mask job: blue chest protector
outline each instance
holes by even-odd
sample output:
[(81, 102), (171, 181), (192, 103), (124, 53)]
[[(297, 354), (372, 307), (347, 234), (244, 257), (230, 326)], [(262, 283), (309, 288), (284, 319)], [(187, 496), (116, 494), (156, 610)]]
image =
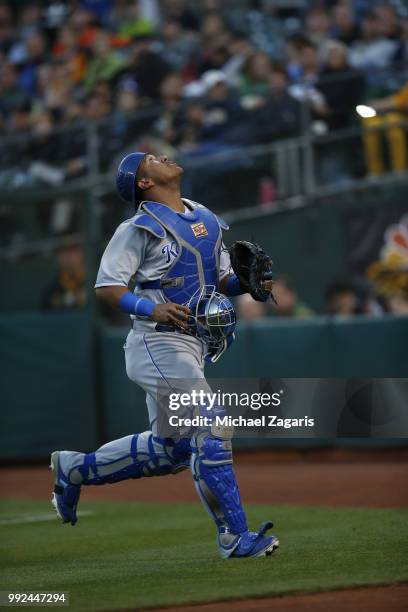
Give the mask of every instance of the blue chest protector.
[(219, 267), (222, 237), (221, 227), (228, 230), (228, 226), (207, 208), (198, 206), (188, 213), (178, 213), (166, 206), (156, 202), (148, 201), (142, 203), (140, 210), (144, 212), (133, 221), (135, 225), (149, 231), (159, 238), (165, 238), (165, 230), (173, 236), (178, 246), (178, 253), (174, 261), (161, 279), (154, 281), (148, 281), (140, 284), (141, 289), (152, 288), (161, 288), (165, 297), (169, 301), (182, 304), (188, 301), (196, 291), (205, 285), (211, 285), (218, 288)]

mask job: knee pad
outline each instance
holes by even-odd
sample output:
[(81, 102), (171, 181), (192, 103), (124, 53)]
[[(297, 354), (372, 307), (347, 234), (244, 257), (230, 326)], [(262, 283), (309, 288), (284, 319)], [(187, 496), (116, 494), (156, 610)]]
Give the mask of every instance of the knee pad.
[[(169, 473), (177, 473), (188, 468), (190, 465), (192, 450), (189, 438), (183, 438), (177, 442), (170, 438), (163, 439), (153, 436), (154, 446), (160, 445), (168, 460)], [(162, 464), (164, 468), (165, 463), (162, 457)]]
[(214, 437), (211, 433), (205, 437), (201, 442), (198, 447), (200, 464), (208, 466), (215, 465), (221, 465), (230, 464), (233, 462), (232, 455), (232, 445), (230, 440), (222, 440)]
[(186, 464), (187, 467), (190, 462), (192, 451), (190, 442), (190, 438), (184, 438), (179, 441), (175, 443), (172, 452), (172, 457), (176, 464)]
[(200, 406), (200, 410), (199, 413), (201, 417), (205, 417), (210, 424), (208, 427), (202, 428), (198, 431), (198, 434), (202, 434), (206, 432), (210, 433), (212, 437), (222, 440), (232, 440), (234, 430), (233, 426), (228, 424), (228, 420), (224, 421), (228, 416), (227, 412), (223, 406), (218, 405), (214, 405), (211, 410), (207, 410), (207, 406)]

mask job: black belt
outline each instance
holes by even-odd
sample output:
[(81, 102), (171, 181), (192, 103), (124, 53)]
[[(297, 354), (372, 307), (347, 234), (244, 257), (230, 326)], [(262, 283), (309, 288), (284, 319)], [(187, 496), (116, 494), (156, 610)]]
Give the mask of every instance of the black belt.
[[(186, 332), (180, 328), (178, 328), (172, 325), (166, 325), (157, 323), (155, 327), (155, 331), (162, 332), (176, 332), (185, 334)], [(134, 331), (134, 324), (136, 320), (137, 319), (132, 319), (131, 326)]]
[(143, 289), (160, 289), (168, 287), (170, 288), (183, 287), (184, 285), (184, 277), (173, 277), (175, 278), (162, 279), (158, 279), (150, 281), (144, 281), (137, 284), (138, 288)]

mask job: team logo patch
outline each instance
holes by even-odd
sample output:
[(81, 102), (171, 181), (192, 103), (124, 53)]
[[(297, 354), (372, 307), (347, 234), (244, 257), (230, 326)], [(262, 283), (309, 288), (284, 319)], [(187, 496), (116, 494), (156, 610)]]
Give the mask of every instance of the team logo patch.
[(193, 232), (195, 237), (200, 237), (209, 235), (208, 234), (208, 232), (204, 224), (205, 223), (200, 222), (199, 223), (193, 224), (191, 226)]

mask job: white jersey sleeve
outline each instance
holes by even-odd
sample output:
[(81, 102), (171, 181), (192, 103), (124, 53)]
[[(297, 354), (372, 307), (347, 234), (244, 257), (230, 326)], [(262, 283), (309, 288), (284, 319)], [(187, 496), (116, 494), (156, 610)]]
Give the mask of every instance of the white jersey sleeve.
[(227, 251), (224, 243), (222, 243), (220, 258), (220, 263), (219, 278), (220, 282), (226, 275), (233, 274), (233, 271), (231, 267), (231, 263), (230, 258), (228, 251)]
[(102, 257), (96, 281), (95, 288), (114, 285), (127, 287), (131, 278), (136, 272), (144, 258), (146, 246), (146, 232), (135, 227), (130, 220), (123, 223), (118, 227), (106, 248)]

